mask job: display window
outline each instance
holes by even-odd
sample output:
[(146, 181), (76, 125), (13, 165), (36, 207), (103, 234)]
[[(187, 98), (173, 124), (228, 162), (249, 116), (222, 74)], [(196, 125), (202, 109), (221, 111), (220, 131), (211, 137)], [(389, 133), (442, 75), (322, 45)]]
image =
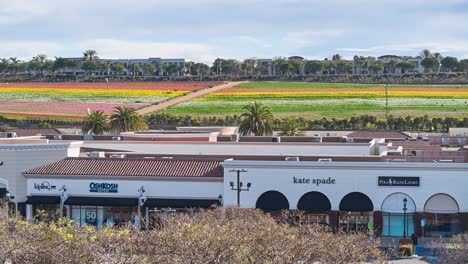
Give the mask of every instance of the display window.
[(86, 206), (71, 206), (71, 218), (74, 222), (76, 224), (80, 226), (86, 226), (84, 225), (100, 227), (104, 225), (115, 227), (125, 226), (127, 224), (134, 224), (140, 221), (136, 218), (138, 218), (137, 209), (136, 207), (120, 207)]
[(423, 229), (424, 231), (424, 236), (429, 237), (449, 237), (458, 234), (462, 232), (462, 228), (460, 222), (459, 214), (453, 214), (431, 213), (425, 213), (424, 216), (425, 225)]
[(338, 227), (340, 231), (347, 233), (364, 232), (368, 232), (373, 230), (373, 216), (370, 214), (373, 212), (350, 212), (346, 213), (340, 213), (339, 219), (338, 223), (340, 223)]
[[(382, 229), (382, 236), (389, 236), (402, 237), (406, 235), (407, 237), (411, 236), (414, 232), (414, 213), (409, 213), (405, 215), (400, 213), (387, 213), (383, 212), (382, 215), (383, 224)], [(406, 228), (406, 233), (405, 231)]]

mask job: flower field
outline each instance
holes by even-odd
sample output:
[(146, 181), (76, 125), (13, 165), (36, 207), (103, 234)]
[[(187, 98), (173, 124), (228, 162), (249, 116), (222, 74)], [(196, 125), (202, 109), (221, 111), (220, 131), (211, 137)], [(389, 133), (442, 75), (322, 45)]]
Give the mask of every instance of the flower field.
[[(274, 115), (285, 116), (289, 115), (340, 118), (354, 115), (369, 114), (380, 116), (385, 115), (385, 85), (363, 84), (306, 83), (296, 82), (250, 82), (228, 89), (216, 92), (166, 110), (166, 112), (177, 114), (222, 115), (240, 114), (244, 105), (255, 100), (263, 102), (270, 107)], [(388, 108), (391, 115), (412, 115), (451, 116), (466, 117), (468, 113), (468, 85), (389, 85), (387, 89), (388, 97)]]
[(113, 107), (125, 105), (136, 108), (155, 103), (200, 89), (218, 84), (217, 82), (130, 82), (126, 83), (0, 83), (0, 115), (17, 118), (36, 118), (41, 117), (49, 119), (80, 119), (87, 114), (87, 109), (97, 110), (101, 110), (105, 112), (112, 112)]

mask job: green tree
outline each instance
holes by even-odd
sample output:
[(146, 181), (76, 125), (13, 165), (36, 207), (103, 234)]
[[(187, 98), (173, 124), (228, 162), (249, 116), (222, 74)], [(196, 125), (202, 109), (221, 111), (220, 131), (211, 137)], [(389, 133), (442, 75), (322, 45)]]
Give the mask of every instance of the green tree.
[(369, 68), (370, 71), (375, 74), (383, 71), (385, 67), (385, 65), (380, 61), (376, 60), (372, 62), (371, 62), (368, 68)]
[(97, 51), (93, 50), (85, 50), (83, 53), (83, 60), (88, 61), (95, 61), (99, 59)]
[(448, 56), (441, 60), (441, 67), (443, 71), (453, 71), (451, 72), (458, 70), (459, 66), (459, 63), (457, 58)]
[(96, 71), (100, 69), (100, 65), (97, 62), (93, 61), (86, 61), (82, 63), (81, 68), (83, 70), (89, 74), (94, 71)]
[(20, 70), (21, 66), (21, 61), (15, 57), (10, 57), (9, 60), (10, 61), (8, 69), (10, 70), (8, 71), (16, 75), (16, 73)]
[(437, 71), (437, 70), (439, 67), (439, 63), (437, 59), (433, 57), (425, 57), (421, 62), (421, 64), (424, 68), (426, 72), (428, 72)]
[(123, 64), (119, 63), (112, 63), (110, 66), (111, 71), (113, 71), (115, 73), (119, 73), (125, 70), (125, 66)]
[(302, 132), (298, 121), (294, 118), (286, 118), (288, 119), (284, 119), (281, 125), (281, 132), (278, 134), (281, 136), (304, 136), (304, 132)]
[(137, 73), (138, 72), (142, 71), (141, 70), (141, 66), (140, 68), (139, 64), (135, 63), (133, 63), (129, 65), (128, 68), (129, 71), (132, 72), (132, 73), (134, 77)]
[(103, 134), (110, 131), (110, 126), (108, 117), (103, 111), (99, 110), (93, 110), (88, 113), (88, 114), (84, 121), (82, 128), (82, 132), (85, 134), (91, 134), (98, 135)]
[(416, 68), (416, 64), (415, 62), (405, 61), (400, 61), (402, 62), (398, 62), (395, 67), (399, 69), (400, 69), (401, 73), (406, 73), (408, 71), (412, 70)]
[(185, 64), (186, 73), (189, 75), (192, 75), (193, 67), (194, 69), (195, 62), (191, 61), (187, 61)]
[(468, 59), (462, 59), (464, 60), (460, 60), (459, 63), (459, 71), (466, 72), (468, 72)]
[(156, 71), (156, 67), (154, 65), (150, 63), (147, 63), (143, 65), (143, 69), (142, 69), (145, 74), (149, 75), (153, 75)]
[(346, 74), (350, 71), (351, 71), (353, 67), (351, 63), (347, 61), (343, 60), (340, 60), (336, 62), (336, 68), (338, 72), (338, 73), (342, 74)]
[(9, 71), (10, 67), (10, 63), (9, 59), (5, 58), (2, 58), (0, 62), (0, 73), (4, 74), (5, 73)]
[(193, 67), (192, 73), (195, 75), (199, 76), (208, 75), (210, 71), (210, 70), (209, 66), (203, 63), (196, 63)]
[(110, 118), (111, 120), (111, 126), (112, 130), (119, 132), (126, 132), (142, 130), (147, 130), (148, 128), (147, 122), (143, 116), (139, 115), (137, 111), (133, 108), (128, 107), (124, 106), (118, 106), (120, 107), (115, 107), (113, 113)]
[(98, 63), (99, 69), (102, 72), (106, 73), (108, 76), (110, 68), (110, 64), (106, 62), (100, 62), (102, 63)]
[(239, 129), (240, 134), (245, 135), (249, 135), (253, 134), (256, 136), (261, 136), (272, 135), (273, 131), (272, 125), (273, 121), (273, 115), (270, 110), (267, 106), (260, 102), (255, 102), (247, 105), (242, 108), (246, 111), (241, 115), (242, 120), (240, 124)]
[(304, 67), (305, 73), (308, 74), (315, 74), (323, 69), (324, 64), (320, 61), (314, 60), (310, 60), (312, 61), (306, 61)]

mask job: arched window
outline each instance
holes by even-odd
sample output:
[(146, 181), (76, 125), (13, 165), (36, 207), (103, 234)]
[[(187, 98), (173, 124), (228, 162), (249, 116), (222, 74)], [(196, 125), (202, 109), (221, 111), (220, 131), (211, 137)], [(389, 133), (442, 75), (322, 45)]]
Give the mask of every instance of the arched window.
[(256, 208), (262, 209), (265, 212), (279, 211), (285, 209), (289, 209), (289, 203), (286, 197), (281, 193), (277, 191), (268, 191), (259, 196), (256, 203)]
[[(388, 195), (384, 200), (381, 207), (382, 213), (383, 224), (382, 229), (382, 236), (411, 236), (414, 232), (414, 222), (413, 218), (416, 211), (416, 207), (415, 203), (411, 197), (404, 193), (399, 192)], [(404, 201), (406, 198), (406, 214), (403, 209), (405, 206)]]
[(459, 211), (459, 207), (457, 201), (451, 196), (447, 194), (443, 193), (439, 193), (430, 197), (426, 202), (424, 208), (424, 215), (425, 225), (424, 230), (425, 236), (434, 237), (449, 237), (456, 234), (462, 232), (462, 230), (458, 213)]
[(309, 213), (316, 213), (325, 212), (331, 210), (331, 204), (328, 198), (324, 194), (320, 192), (313, 191), (305, 194), (301, 197), (297, 205), (297, 209), (305, 211)]
[(359, 212), (364, 212), (373, 211), (373, 204), (369, 197), (366, 195), (362, 193), (358, 192), (352, 192), (343, 197), (340, 203), (339, 207), (340, 211)]

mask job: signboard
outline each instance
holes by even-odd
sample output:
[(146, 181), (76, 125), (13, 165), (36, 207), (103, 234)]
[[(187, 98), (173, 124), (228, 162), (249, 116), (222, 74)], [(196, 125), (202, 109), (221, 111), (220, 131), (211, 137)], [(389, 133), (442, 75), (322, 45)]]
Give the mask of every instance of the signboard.
[(320, 179), (320, 178), (311, 179), (307, 178), (301, 178), (293, 177), (293, 184), (310, 184), (318, 186), (322, 184), (335, 184), (336, 182), (336, 180), (331, 178), (332, 177), (324, 178)]
[(118, 184), (114, 183), (100, 183), (92, 182), (89, 184), (90, 192), (111, 193), (118, 193)]
[(425, 221), (426, 223), (425, 219), (421, 219), (421, 227), (425, 227)]
[(95, 226), (97, 225), (97, 210), (95, 209), (85, 209), (85, 224)]
[(378, 179), (378, 186), (393, 186), (397, 187), (404, 186), (420, 186), (420, 177), (413, 177), (385, 176), (379, 176)]
[(49, 191), (54, 190), (56, 190), (56, 185), (52, 185), (47, 181), (45, 181), (41, 183), (34, 183), (34, 189), (39, 190), (37, 191), (45, 190)]

